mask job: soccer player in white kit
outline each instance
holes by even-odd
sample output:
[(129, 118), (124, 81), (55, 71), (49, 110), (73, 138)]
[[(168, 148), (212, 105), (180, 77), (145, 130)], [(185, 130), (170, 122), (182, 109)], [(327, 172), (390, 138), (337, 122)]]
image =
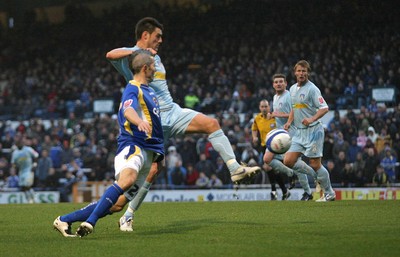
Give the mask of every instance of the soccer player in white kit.
[[(283, 74), (275, 74), (273, 77), (273, 86), (276, 93), (273, 98), (273, 111), (271, 115), (275, 118), (276, 122), (277, 128), (283, 128), (288, 119), (290, 113), (292, 109), (291, 99), (289, 91), (285, 89), (287, 85), (286, 76)], [(304, 191), (301, 200), (306, 201), (312, 200), (313, 196), (308, 182), (308, 178), (306, 174), (295, 171), (287, 167), (282, 163), (284, 155), (275, 154), (271, 152), (267, 149), (264, 155), (264, 162), (271, 166), (275, 171), (283, 173), (292, 178), (294, 172), (297, 176), (300, 184)], [(296, 130), (295, 126), (291, 126), (288, 131), (288, 132), (292, 138)]]
[[(286, 153), (284, 159), (284, 164), (299, 172), (304, 172), (312, 176), (321, 186), (324, 191), (324, 195), (316, 201), (321, 202), (334, 201), (336, 196), (332, 188), (328, 171), (322, 164), (321, 160), (323, 155), (324, 129), (320, 120), (329, 110), (328, 106), (321, 94), (317, 86), (309, 80), (309, 75), (311, 71), (309, 63), (304, 60), (300, 60), (294, 67), (294, 72), (297, 82), (289, 88), (292, 103), (292, 107), (287, 123), (283, 126), (287, 131), (293, 123), (297, 129), (292, 138), (292, 143), (290, 148)], [(309, 166), (300, 159), (301, 153), (309, 158)]]
[(25, 145), (25, 137), (21, 135), (16, 140), (16, 144), (17, 148), (12, 152), (11, 160), (11, 164), (18, 170), (19, 182), (19, 186), (24, 193), (29, 204), (35, 202), (34, 197), (34, 191), (32, 187), (34, 182), (34, 175), (32, 171), (34, 159), (38, 158), (39, 155), (32, 147)]
[[(132, 73), (128, 67), (127, 58), (133, 52), (139, 49), (151, 49), (155, 52), (156, 70), (153, 82), (150, 83), (150, 87), (154, 89), (160, 105), (162, 123), (165, 142), (171, 137), (189, 133), (202, 133), (206, 134), (213, 147), (220, 155), (226, 164), (231, 174), (231, 178), (234, 183), (241, 183), (261, 171), (260, 167), (248, 167), (239, 164), (236, 159), (231, 145), (216, 119), (207, 116), (199, 112), (185, 108), (181, 108), (178, 104), (174, 103), (167, 84), (166, 75), (166, 71), (161, 61), (161, 59), (156, 53), (162, 41), (162, 35), (163, 25), (155, 19), (150, 17), (142, 18), (136, 25), (135, 32), (137, 42), (134, 47), (126, 47), (114, 49), (107, 53), (106, 57), (123, 77), (128, 81), (132, 78)], [(139, 208), (157, 174), (157, 168), (155, 164), (147, 179), (135, 197), (130, 203), (128, 209), (120, 221), (121, 230), (126, 231), (132, 231), (132, 224), (133, 212)]]

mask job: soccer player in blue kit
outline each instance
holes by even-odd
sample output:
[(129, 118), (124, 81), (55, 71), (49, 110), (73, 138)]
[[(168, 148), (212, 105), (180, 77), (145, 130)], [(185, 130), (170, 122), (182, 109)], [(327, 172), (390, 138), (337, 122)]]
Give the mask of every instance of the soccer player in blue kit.
[[(282, 129), (287, 121), (292, 108), (290, 93), (286, 89), (287, 83), (285, 74), (273, 74), (273, 86), (276, 93), (273, 98), (273, 111), (271, 115), (275, 118), (277, 127)], [(300, 184), (304, 190), (301, 200), (306, 201), (312, 200), (313, 197), (311, 191), (308, 181), (307, 175), (291, 169), (287, 167), (282, 163), (284, 155), (277, 155), (271, 152), (267, 149), (264, 155), (264, 162), (268, 164), (273, 169), (278, 172), (284, 173), (291, 178), (295, 173), (298, 178)], [(296, 130), (295, 126), (291, 126), (288, 131), (292, 138)]]
[[(323, 126), (319, 120), (329, 111), (328, 106), (321, 94), (317, 86), (309, 80), (309, 75), (311, 71), (311, 67), (307, 61), (301, 59), (294, 67), (294, 73), (297, 82), (289, 88), (293, 108), (289, 115), (288, 122), (284, 125), (284, 129), (288, 130), (292, 124), (297, 128), (292, 138), (292, 143), (290, 149), (285, 153), (284, 164), (289, 167), (300, 172), (306, 173), (312, 176), (321, 186), (324, 191), (324, 195), (316, 201), (321, 202), (334, 201), (336, 197), (335, 193), (331, 185), (329, 174), (327, 170), (322, 164), (321, 160), (323, 155), (324, 131)], [(300, 159), (301, 153), (309, 158), (309, 165)]]
[[(181, 108), (178, 104), (174, 103), (167, 84), (166, 75), (166, 71), (161, 61), (161, 59), (156, 53), (162, 41), (162, 35), (163, 25), (155, 19), (150, 17), (146, 17), (137, 22), (135, 29), (136, 43), (135, 47), (126, 47), (114, 49), (107, 53), (106, 57), (123, 77), (128, 81), (132, 78), (132, 74), (127, 65), (127, 56), (139, 49), (151, 49), (155, 52), (156, 70), (153, 81), (149, 84), (155, 91), (159, 101), (160, 105), (162, 123), (165, 141), (174, 136), (191, 133), (201, 133), (206, 134), (213, 147), (220, 155), (226, 164), (230, 172), (233, 183), (242, 183), (261, 171), (260, 167), (249, 167), (239, 164), (236, 159), (231, 145), (216, 119), (207, 116), (199, 112), (185, 108)], [(138, 209), (145, 197), (158, 172), (156, 165), (153, 166), (148, 177), (123, 216), (120, 220), (120, 228), (124, 231), (132, 231), (132, 220), (134, 211)]]
[(145, 50), (139, 50), (130, 56), (132, 69), (134, 73), (133, 79), (129, 81), (122, 95), (120, 107), (118, 113), (118, 121), (120, 129), (120, 134), (118, 138), (118, 147), (114, 162), (115, 173), (116, 181), (105, 192), (98, 202), (91, 203), (86, 207), (66, 215), (60, 216), (54, 221), (53, 225), (63, 236), (67, 237), (76, 236), (70, 233), (71, 223), (78, 221), (84, 221), (79, 227), (76, 233), (77, 236), (83, 237), (93, 232), (96, 222), (101, 218), (112, 213), (116, 209), (111, 209), (118, 201), (118, 205), (124, 207), (137, 191), (137, 184), (141, 185), (146, 178), (153, 163), (161, 161), (164, 157), (164, 144), (158, 100), (153, 89), (147, 85), (153, 78), (155, 71), (155, 62), (149, 51)]

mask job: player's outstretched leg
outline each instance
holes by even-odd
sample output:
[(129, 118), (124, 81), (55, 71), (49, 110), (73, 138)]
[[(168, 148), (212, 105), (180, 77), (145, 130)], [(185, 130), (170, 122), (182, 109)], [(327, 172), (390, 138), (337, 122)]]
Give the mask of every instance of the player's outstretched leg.
[(231, 179), (233, 183), (238, 184), (242, 183), (249, 180), (262, 170), (257, 166), (250, 167), (243, 164), (239, 164), (236, 159), (231, 145), (228, 139), (222, 130), (223, 129), (218, 129), (218, 130), (210, 134), (208, 138), (211, 143), (213, 147), (220, 155), (226, 164), (231, 174)]
[(60, 216), (59, 216), (54, 220), (53, 225), (54, 229), (58, 231), (65, 237), (76, 237), (76, 235), (71, 233), (71, 224), (66, 222), (64, 222), (60, 220)]

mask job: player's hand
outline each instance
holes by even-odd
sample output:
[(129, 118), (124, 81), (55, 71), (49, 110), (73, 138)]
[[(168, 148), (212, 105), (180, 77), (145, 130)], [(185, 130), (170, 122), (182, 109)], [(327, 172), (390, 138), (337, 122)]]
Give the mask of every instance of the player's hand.
[(285, 123), (283, 127), (284, 130), (288, 130), (290, 128), (290, 124), (289, 123)]
[(254, 137), (253, 140), (253, 144), (256, 145), (257, 145), (258, 141), (258, 137)]
[(302, 124), (306, 126), (309, 126), (313, 121), (313, 119), (311, 118), (305, 118), (304, 120), (303, 118)]
[(151, 129), (150, 124), (146, 121), (142, 120), (144, 121), (141, 121), (138, 125), (138, 130), (146, 133), (150, 133)]
[(152, 48), (146, 48), (145, 50), (149, 51), (154, 57), (157, 53), (157, 51)]

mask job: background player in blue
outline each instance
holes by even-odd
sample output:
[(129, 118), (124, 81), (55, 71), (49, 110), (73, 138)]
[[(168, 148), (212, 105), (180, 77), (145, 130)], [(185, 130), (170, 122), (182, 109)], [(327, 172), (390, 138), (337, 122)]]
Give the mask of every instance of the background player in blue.
[(17, 148), (12, 152), (11, 161), (12, 166), (18, 171), (19, 183), (19, 187), (24, 193), (28, 202), (30, 203), (34, 203), (34, 191), (32, 188), (34, 181), (34, 173), (32, 172), (33, 164), (34, 159), (38, 158), (39, 154), (31, 147), (25, 145), (25, 137), (21, 135), (17, 135), (16, 144)]
[[(147, 176), (153, 162), (161, 161), (164, 156), (164, 146), (163, 137), (158, 101), (153, 90), (147, 85), (153, 78), (155, 70), (154, 59), (147, 50), (139, 50), (134, 53), (132, 57), (132, 69), (135, 73), (133, 80), (130, 80), (123, 93), (118, 114), (118, 121), (120, 128), (120, 134), (118, 138), (118, 147), (114, 163), (116, 181), (106, 190), (104, 194), (98, 202), (92, 203), (82, 209), (66, 215), (57, 218), (54, 222), (54, 226), (63, 236), (73, 236), (70, 231), (71, 222), (86, 220), (79, 227), (76, 234), (81, 237), (93, 232), (93, 229), (98, 219), (112, 213), (117, 209), (112, 209), (113, 205), (118, 201), (117, 205), (124, 206), (132, 197), (144, 181)], [(138, 185), (134, 185), (136, 181)]]
[[(153, 82), (149, 84), (155, 91), (159, 101), (160, 105), (162, 123), (165, 141), (174, 136), (189, 133), (203, 133), (209, 135), (208, 138), (214, 148), (220, 155), (226, 164), (231, 174), (231, 178), (234, 183), (241, 183), (261, 171), (260, 167), (248, 167), (240, 165), (236, 159), (230, 143), (221, 128), (217, 120), (190, 109), (182, 108), (178, 105), (174, 103), (169, 90), (166, 78), (166, 72), (159, 56), (155, 54), (156, 66), (156, 71)], [(134, 51), (138, 49), (152, 49), (157, 52), (162, 40), (162, 35), (163, 25), (155, 19), (150, 17), (147, 17), (140, 20), (135, 26), (136, 45), (132, 47), (117, 48), (107, 53), (107, 58), (124, 78), (128, 81), (132, 78), (132, 74), (127, 65), (126, 57)], [(149, 189), (157, 174), (157, 168), (153, 167), (146, 181), (129, 207), (124, 216), (120, 220), (121, 226), (121, 230), (132, 231), (131, 222), (133, 216), (133, 212), (138, 209)]]
[[(294, 72), (297, 82), (290, 87), (290, 94), (293, 108), (290, 114), (287, 122), (284, 126), (284, 129), (288, 130), (292, 123), (297, 129), (292, 138), (292, 145), (285, 155), (284, 160), (285, 165), (294, 169), (300, 172), (304, 172), (312, 176), (316, 181), (320, 183), (325, 193), (318, 201), (321, 202), (330, 201), (334, 201), (336, 196), (332, 188), (328, 171), (321, 163), (321, 159), (323, 155), (324, 129), (319, 119), (325, 115), (329, 111), (328, 106), (316, 85), (308, 80), (311, 69), (309, 63), (304, 60), (300, 60), (294, 67)], [(299, 159), (302, 153), (309, 158), (309, 166)]]
[[(271, 115), (276, 119), (277, 128), (283, 128), (288, 119), (290, 113), (292, 109), (290, 94), (288, 90), (286, 90), (287, 85), (286, 76), (283, 74), (275, 74), (273, 77), (273, 86), (276, 93), (273, 98), (273, 111)], [(290, 177), (293, 176), (293, 170), (287, 167), (282, 163), (284, 155), (276, 155), (267, 149), (264, 155), (264, 161), (276, 171), (281, 172), (285, 174)], [(313, 197), (311, 191), (308, 181), (308, 178), (306, 174), (294, 171), (298, 178), (300, 184), (304, 190), (301, 200), (304, 201), (312, 200)], [(295, 126), (291, 126), (288, 131), (292, 138), (296, 130)]]

